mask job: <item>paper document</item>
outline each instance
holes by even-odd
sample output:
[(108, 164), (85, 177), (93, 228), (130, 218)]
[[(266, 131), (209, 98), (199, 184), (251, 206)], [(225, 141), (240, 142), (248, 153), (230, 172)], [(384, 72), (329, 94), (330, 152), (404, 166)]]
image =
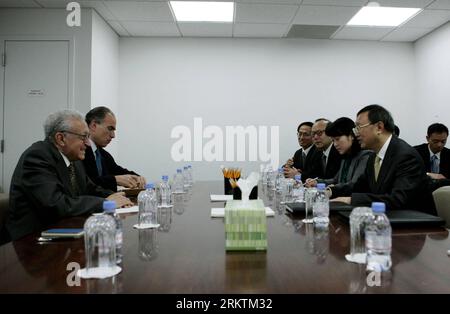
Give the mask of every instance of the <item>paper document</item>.
[(210, 197), (212, 202), (219, 202), (224, 201), (233, 200), (233, 195), (217, 195), (211, 194)]
[[(211, 217), (214, 218), (219, 218), (224, 217), (225, 213), (225, 209), (223, 208), (211, 208)], [(269, 207), (265, 207), (266, 216), (271, 217), (271, 216), (275, 216), (275, 212)]]
[(139, 212), (139, 207), (137, 206), (131, 206), (133, 207), (124, 208), (120, 208), (116, 209), (116, 213), (120, 214), (131, 213), (135, 213)]

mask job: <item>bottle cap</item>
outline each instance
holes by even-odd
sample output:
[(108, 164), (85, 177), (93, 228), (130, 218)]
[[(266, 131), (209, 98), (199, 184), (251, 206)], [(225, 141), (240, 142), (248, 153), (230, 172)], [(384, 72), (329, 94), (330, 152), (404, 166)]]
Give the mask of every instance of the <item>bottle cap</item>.
[(182, 169), (178, 168), (177, 171), (177, 173), (181, 173), (182, 171)]
[(326, 186), (326, 184), (324, 183), (318, 183), (317, 185), (317, 189), (320, 190), (325, 190)]
[(378, 213), (384, 213), (386, 209), (385, 204), (386, 203), (380, 202), (373, 202), (372, 205), (372, 211)]
[(153, 189), (154, 187), (154, 183), (150, 182), (145, 185), (145, 189)]
[(162, 178), (163, 181), (167, 181), (168, 180), (168, 176), (167, 175), (163, 175)]
[(301, 174), (297, 174), (299, 175), (295, 175), (294, 178), (296, 181), (300, 181), (301, 179)]
[(108, 200), (103, 202), (103, 208), (104, 212), (109, 212), (107, 213), (114, 212), (117, 206), (115, 201), (110, 201)]
[(281, 167), (279, 167), (278, 170), (279, 173), (283, 172), (283, 168)]

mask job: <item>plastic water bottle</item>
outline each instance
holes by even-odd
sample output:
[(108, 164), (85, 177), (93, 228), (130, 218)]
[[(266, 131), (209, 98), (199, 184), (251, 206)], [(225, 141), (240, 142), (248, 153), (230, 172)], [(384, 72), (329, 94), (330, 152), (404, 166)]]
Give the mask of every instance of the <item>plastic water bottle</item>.
[(189, 182), (190, 182), (189, 178), (188, 167), (186, 166), (183, 167), (183, 171), (182, 173), (183, 179), (184, 191), (187, 191), (190, 186), (191, 186)]
[(389, 220), (385, 214), (385, 204), (381, 202), (373, 202), (372, 207), (373, 215), (365, 229), (365, 241), (367, 253), (367, 265), (366, 270), (369, 271), (379, 272), (388, 271), (392, 265), (391, 256), (392, 230)]
[(103, 207), (104, 213), (108, 214), (109, 215), (114, 219), (116, 226), (115, 240), (116, 242), (116, 259), (117, 263), (121, 263), (122, 259), (122, 253), (123, 235), (123, 231), (121, 218), (119, 216), (116, 212), (116, 208), (117, 206), (115, 201), (104, 201), (103, 203)]
[(146, 190), (142, 191), (138, 194), (138, 204), (139, 208), (138, 221), (138, 225), (142, 226), (153, 227), (158, 227), (157, 216), (157, 199), (156, 192), (154, 188), (154, 183), (149, 182), (145, 186)]
[(271, 165), (268, 165), (267, 170), (267, 185), (268, 189), (273, 190), (275, 189), (275, 180), (274, 173), (273, 169)]
[(318, 184), (317, 185), (317, 191), (313, 204), (313, 216), (314, 216), (313, 220), (315, 224), (317, 224), (328, 225), (329, 221), (329, 199), (325, 192), (325, 185), (324, 183), (320, 183)]
[(294, 178), (295, 181), (293, 194), (294, 202), (303, 202), (304, 200), (304, 188), (303, 184), (301, 180), (301, 174), (297, 174), (299, 175), (295, 175)]
[(283, 172), (283, 168), (279, 167), (281, 168), (278, 168), (278, 172), (275, 179), (275, 188), (277, 192), (282, 192), (283, 190), (284, 176)]
[(188, 173), (189, 185), (192, 186), (193, 186), (194, 181), (193, 176), (193, 170), (191, 165), (188, 165)]
[(163, 208), (171, 207), (172, 206), (171, 199), (171, 189), (170, 185), (168, 181), (168, 177), (167, 175), (163, 175), (162, 177), (162, 181), (159, 185), (158, 202), (158, 207)]
[(182, 170), (181, 169), (177, 169), (177, 171), (175, 175), (174, 174), (173, 185), (173, 193), (178, 194), (184, 193), (184, 183), (183, 179)]

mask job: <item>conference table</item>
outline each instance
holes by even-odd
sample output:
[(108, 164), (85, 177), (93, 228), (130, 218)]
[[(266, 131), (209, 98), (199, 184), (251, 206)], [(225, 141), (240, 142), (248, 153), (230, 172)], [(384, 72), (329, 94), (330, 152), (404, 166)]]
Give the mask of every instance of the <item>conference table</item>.
[[(85, 266), (84, 238), (42, 243), (37, 242), (38, 232), (0, 247), (0, 293), (185, 293), (203, 294), (318, 293), (450, 293), (450, 258), (447, 254), (450, 244), (448, 230), (442, 227), (393, 228), (392, 269), (373, 284), (365, 270), (365, 266), (346, 261), (345, 256), (349, 251), (350, 236), (348, 222), (333, 213), (330, 217), (329, 227), (325, 229), (302, 223), (302, 217), (291, 217), (280, 203), (276, 193), (259, 188), (259, 197), (276, 212), (274, 217), (267, 217), (268, 251), (226, 252), (225, 246), (224, 218), (211, 218), (211, 207), (224, 207), (224, 203), (211, 203), (209, 194), (223, 194), (223, 181), (197, 182), (187, 194), (175, 196), (174, 207), (160, 212), (160, 229), (137, 230), (132, 227), (137, 221), (137, 214), (123, 214), (123, 230), (124, 234), (122, 272), (112, 278), (87, 280), (74, 278), (74, 269)], [(65, 227), (82, 228), (87, 216), (66, 219), (52, 227)]]

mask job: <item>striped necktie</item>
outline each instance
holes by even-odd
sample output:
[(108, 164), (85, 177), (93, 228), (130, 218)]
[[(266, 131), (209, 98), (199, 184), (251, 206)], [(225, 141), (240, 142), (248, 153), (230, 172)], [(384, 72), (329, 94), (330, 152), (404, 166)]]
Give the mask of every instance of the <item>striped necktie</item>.
[(79, 195), (79, 188), (78, 183), (76, 178), (75, 167), (72, 161), (68, 167), (70, 180), (70, 183), (72, 191), (76, 196)]
[(374, 165), (375, 181), (377, 181), (381, 166), (381, 158), (377, 155), (376, 154)]
[(102, 176), (102, 159), (99, 149), (97, 148), (96, 152), (95, 150), (96, 160), (96, 164), (99, 176)]
[(432, 173), (439, 173), (439, 160), (438, 158), (434, 153), (431, 157), (430, 164), (431, 162), (430, 168)]

